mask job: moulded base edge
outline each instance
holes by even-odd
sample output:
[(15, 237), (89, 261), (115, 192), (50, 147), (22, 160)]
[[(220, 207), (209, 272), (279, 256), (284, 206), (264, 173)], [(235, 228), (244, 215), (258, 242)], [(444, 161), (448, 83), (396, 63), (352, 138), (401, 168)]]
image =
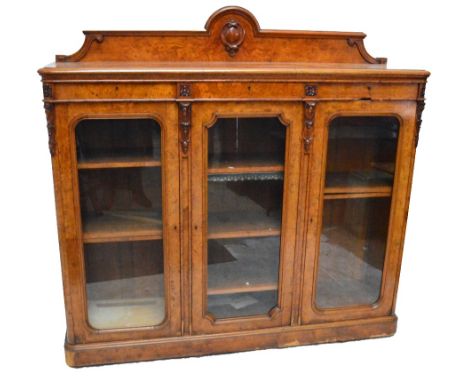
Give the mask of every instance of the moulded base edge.
[(383, 317), (306, 325), (270, 328), (260, 330), (163, 338), (147, 340), (96, 343), (88, 344), (65, 344), (66, 361), (69, 366), (74, 367), (154, 360), (236, 352), (272, 348), (279, 348), (322, 343), (337, 342), (391, 336), (396, 332), (397, 317), (393, 315)]

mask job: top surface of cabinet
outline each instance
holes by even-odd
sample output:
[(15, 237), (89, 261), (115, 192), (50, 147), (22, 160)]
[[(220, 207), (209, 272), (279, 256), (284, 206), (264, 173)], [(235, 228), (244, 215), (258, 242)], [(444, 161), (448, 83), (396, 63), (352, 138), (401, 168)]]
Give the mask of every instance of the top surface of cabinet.
[(423, 80), (430, 74), (426, 71), (386, 69), (386, 58), (374, 58), (366, 50), (363, 43), (364, 33), (262, 30), (254, 16), (246, 10), (238, 7), (225, 7), (214, 13), (208, 20), (203, 31), (84, 31), (86, 37), (82, 47), (72, 55), (58, 55), (55, 62), (41, 69), (39, 73), (46, 79), (84, 79), (88, 78), (121, 79), (144, 76), (150, 79), (181, 79), (258, 78), (289, 79), (340, 77), (346, 78), (364, 77), (387, 78), (393, 80)]

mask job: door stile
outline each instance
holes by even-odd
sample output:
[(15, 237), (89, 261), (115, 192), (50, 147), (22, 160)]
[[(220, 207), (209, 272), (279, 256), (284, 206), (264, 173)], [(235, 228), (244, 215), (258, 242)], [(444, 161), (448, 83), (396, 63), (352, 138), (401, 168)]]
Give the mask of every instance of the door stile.
[(190, 335), (192, 331), (191, 305), (192, 299), (192, 290), (191, 235), (191, 175), (192, 149), (193, 145), (192, 140), (192, 103), (189, 99), (192, 92), (190, 84), (178, 84), (178, 100), (177, 104), (178, 110), (178, 132), (179, 140), (178, 144), (180, 171), (180, 201), (181, 205), (180, 212), (181, 229), (180, 233), (181, 241), (181, 298), (180, 302), (182, 314), (181, 327), (181, 331), (182, 335)]

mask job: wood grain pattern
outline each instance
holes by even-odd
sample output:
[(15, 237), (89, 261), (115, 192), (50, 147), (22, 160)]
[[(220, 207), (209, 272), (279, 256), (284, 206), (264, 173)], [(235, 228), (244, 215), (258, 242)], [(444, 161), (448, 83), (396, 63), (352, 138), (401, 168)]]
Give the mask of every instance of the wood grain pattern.
[(83, 344), (77, 345), (66, 343), (65, 348), (66, 361), (68, 365), (74, 367), (150, 360), (235, 352), (269, 348), (282, 348), (332, 342), (340, 342), (368, 338), (375, 338), (391, 336), (396, 332), (397, 316), (388, 316), (379, 318), (337, 322), (330, 324), (305, 325), (296, 327), (283, 327), (259, 330), (254, 333), (250, 331), (239, 332), (234, 336), (230, 334), (189, 336), (184, 338), (185, 344), (181, 346), (181, 342), (163, 338), (146, 341), (140, 341), (117, 343), (112, 346), (108, 346), (104, 343), (98, 344)]
[[(141, 83), (152, 81), (164, 82), (183, 81), (221, 81), (230, 82), (234, 80), (243, 81), (254, 79), (272, 82), (280, 80), (312, 82), (335, 82), (342, 81), (346, 82), (355, 81), (365, 76), (368, 83), (406, 83), (410, 80), (422, 83), (429, 73), (423, 70), (410, 70), (388, 69), (381, 67), (371, 67), (367, 64), (344, 63), (340, 64), (306, 63), (272, 62), (266, 66), (250, 62), (229, 62), (224, 64), (198, 61), (172, 62), (160, 62), (138, 63), (97, 61), (95, 62), (55, 63), (40, 69), (39, 73), (48, 81), (55, 81), (73, 83), (87, 82), (130, 81)], [(298, 49), (305, 49), (299, 45)]]
[[(71, 56), (58, 55), (54, 63), (39, 70), (42, 80), (53, 174), (67, 325), (66, 359), (70, 367), (210, 354), (273, 347), (282, 347), (392, 335), (396, 329), (395, 305), (415, 155), (425, 102), (427, 71), (386, 69), (386, 59), (372, 57), (364, 48), (364, 33), (262, 30), (254, 16), (243, 8), (227, 7), (216, 12), (208, 19), (203, 32), (162, 31), (86, 31), (83, 46)], [(379, 299), (375, 304), (319, 309), (315, 302), (323, 203), (352, 203), (361, 198), (377, 198), (379, 202), (391, 201), (389, 226)], [(159, 326), (97, 330), (88, 324), (84, 246), (115, 245), (146, 240), (163, 241), (164, 293), (167, 317)], [(328, 129), (331, 120), (338, 116), (392, 116), (400, 122), (396, 163), (390, 164), (383, 159), (372, 164), (372, 168), (394, 175), (393, 185), (376, 182), (370, 185), (339, 182), (325, 185)], [(162, 223), (149, 225), (103, 220), (103, 215), (82, 215), (78, 175), (80, 171), (146, 171), (157, 166), (162, 182)], [(85, 118), (102, 119), (153, 118), (161, 127), (161, 157), (103, 157), (90, 161), (77, 161), (75, 125)], [(230, 161), (208, 161), (208, 133), (217, 119), (225, 117), (274, 117), (286, 127), (286, 152), (284, 160), (254, 160), (246, 156)], [(216, 241), (276, 237), (281, 240), (278, 278), (260, 280), (254, 285), (236, 284), (208, 286), (207, 241)], [(235, 211), (225, 216), (208, 216), (208, 181), (210, 177), (246, 175), (246, 179), (253, 175), (273, 174), (283, 181), (281, 220), (267, 213), (254, 219), (243, 219), (242, 212)], [(269, 291), (278, 290), (278, 303), (263, 315), (217, 319), (207, 309), (208, 295)]]
[(156, 160), (150, 157), (142, 157), (138, 158), (134, 157), (121, 157), (117, 159), (113, 158), (101, 158), (93, 160), (83, 160), (78, 163), (77, 166), (78, 169), (93, 169), (116, 168), (121, 168), (144, 167), (161, 167), (161, 160)]
[[(130, 56), (136, 61), (193, 61), (199, 59), (216, 62), (235, 59), (240, 61), (303, 62), (327, 62), (334, 63), (345, 62), (379, 64), (386, 63), (383, 59), (378, 60), (371, 57), (365, 50), (362, 41), (366, 35), (361, 33), (276, 31), (261, 30), (257, 21), (251, 13), (239, 7), (225, 7), (214, 13), (206, 23), (204, 32), (161, 32), (139, 31), (85, 31), (86, 40), (80, 50), (70, 56), (60, 55), (56, 56), (56, 62), (124, 61)], [(320, 55), (311, 54), (319, 47)], [(289, 38), (288, 44), (283, 44), (284, 38)], [(240, 44), (246, 48), (239, 50)]]

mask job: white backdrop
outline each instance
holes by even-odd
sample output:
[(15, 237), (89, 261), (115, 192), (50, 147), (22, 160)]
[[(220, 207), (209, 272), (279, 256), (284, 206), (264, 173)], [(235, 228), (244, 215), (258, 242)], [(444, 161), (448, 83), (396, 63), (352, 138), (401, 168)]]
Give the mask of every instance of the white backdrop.
[(1, 47), (0, 184), (0, 298), (0, 350), (1, 354), (0, 379), (6, 381), (44, 376), (88, 381), (149, 379), (163, 381), (193, 378), (217, 381), (268, 380), (300, 378), (304, 380), (391, 381), (401, 378), (468, 380), (465, 368), (467, 335), (466, 324), (468, 282), (467, 215), (467, 120), (463, 113), (467, 110), (466, 49), (465, 12), (462, 8), (463, 1), (413, 1), (297, 1), (271, 2), (237, 1), (236, 5), (250, 9), (264, 29), (293, 29), (359, 31), (367, 32), (366, 47), (372, 56), (389, 57), (389, 68), (427, 69), (432, 72), (426, 92), (427, 99), (415, 168), (412, 199), (408, 223), (397, 309), (399, 321), (397, 334), (392, 338), (215, 356), (79, 369), (71, 369), (65, 365), (63, 351), (65, 324), (50, 161), (40, 79), (36, 72), (38, 68), (52, 61), (55, 54), (72, 54), (83, 44), (83, 29), (176, 29), (201, 30), (209, 15), (221, 6), (230, 5), (224, 1), (96, 1), (82, 0), (73, 2), (42, 0), (35, 2), (1, 2), (0, 9)]

